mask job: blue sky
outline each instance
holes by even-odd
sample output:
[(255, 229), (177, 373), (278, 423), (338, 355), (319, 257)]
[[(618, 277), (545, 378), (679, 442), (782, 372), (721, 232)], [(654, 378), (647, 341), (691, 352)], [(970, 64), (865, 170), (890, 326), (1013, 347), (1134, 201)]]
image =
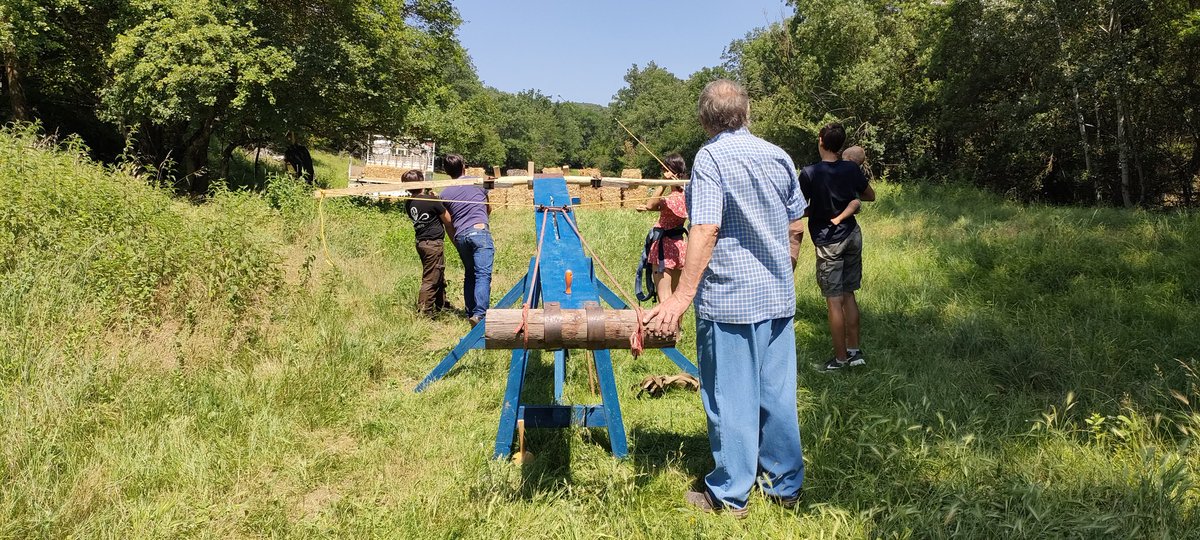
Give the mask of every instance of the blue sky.
[(617, 90), (624, 86), (623, 76), (632, 64), (643, 66), (652, 61), (683, 78), (703, 67), (719, 65), (724, 48), (733, 40), (743, 37), (748, 31), (780, 20), (792, 10), (783, 0), (462, 0), (454, 2), (464, 21), (458, 33), (485, 85), (511, 92), (534, 88), (553, 98), (607, 105)]

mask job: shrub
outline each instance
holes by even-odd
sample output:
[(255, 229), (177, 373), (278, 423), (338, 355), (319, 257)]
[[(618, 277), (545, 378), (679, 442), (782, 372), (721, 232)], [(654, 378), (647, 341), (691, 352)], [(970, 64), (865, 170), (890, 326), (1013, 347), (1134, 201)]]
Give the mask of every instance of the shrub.
[(37, 137), (32, 127), (0, 130), (0, 297), (4, 300), (0, 316), (15, 322), (34, 312), (42, 319), (70, 318), (83, 312), (97, 314), (102, 324), (176, 315), (206, 302), (239, 310), (244, 309), (255, 295), (270, 288), (279, 278), (277, 255), (268, 237), (254, 234), (269, 208), (260, 200), (225, 192), (214, 193), (213, 202), (201, 208), (171, 198), (168, 192), (148, 185), (146, 179), (126, 170), (105, 167), (90, 161), (80, 143), (72, 139), (58, 144)]

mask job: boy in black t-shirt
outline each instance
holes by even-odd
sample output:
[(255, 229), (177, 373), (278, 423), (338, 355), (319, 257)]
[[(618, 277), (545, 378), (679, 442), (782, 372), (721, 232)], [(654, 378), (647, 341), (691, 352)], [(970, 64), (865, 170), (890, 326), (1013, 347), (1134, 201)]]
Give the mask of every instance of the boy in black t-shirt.
[[(443, 238), (450, 223), (450, 215), (441, 201), (437, 200), (437, 196), (428, 190), (418, 190), (412, 194), (422, 200), (406, 200), (405, 207), (406, 213), (413, 222), (415, 231), (416, 249), (423, 266), (422, 281), (417, 298), (417, 313), (430, 313), (436, 310), (448, 310), (452, 308), (445, 298), (446, 289)], [(409, 170), (402, 177), (402, 182), (412, 182), (424, 180), (424, 176), (421, 171)]]
[(823, 367), (826, 372), (867, 363), (859, 345), (860, 315), (854, 292), (861, 287), (862, 263), (862, 234), (853, 215), (861, 201), (874, 201), (875, 195), (858, 163), (839, 159), (839, 152), (845, 141), (845, 131), (841, 125), (834, 123), (821, 128), (817, 144), (822, 160), (802, 168), (799, 177), (801, 190), (810, 204), (807, 211), (810, 236), (815, 246), (817, 280), (827, 301), (834, 356)]

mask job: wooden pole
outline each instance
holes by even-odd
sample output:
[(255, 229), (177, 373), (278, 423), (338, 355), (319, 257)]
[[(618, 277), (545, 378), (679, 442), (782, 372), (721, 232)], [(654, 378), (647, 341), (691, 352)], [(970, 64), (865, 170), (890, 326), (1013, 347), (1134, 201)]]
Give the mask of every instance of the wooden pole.
[[(424, 189), (439, 189), (453, 186), (484, 185), (485, 179), (465, 178), (464, 179), (408, 182), (401, 182), (395, 179), (371, 178), (362, 178), (357, 181), (373, 183), (377, 185), (364, 185), (338, 189), (316, 190), (313, 198), (355, 196), (362, 196), (401, 189), (413, 191)], [(602, 187), (628, 188), (641, 186), (645, 187), (688, 186), (689, 180), (657, 179), (633, 179), (610, 177), (600, 178)], [(495, 188), (506, 188), (522, 185), (530, 185), (534, 178), (530, 176), (504, 176), (492, 180)], [(583, 185), (590, 185), (594, 178), (587, 176), (564, 176), (566, 184)]]
[[(492, 309), (487, 311), (485, 322), (485, 349), (580, 349), (589, 350), (612, 349), (629, 349), (631, 337), (640, 325), (637, 312), (630, 310), (595, 309), (596, 326), (589, 337), (589, 312), (584, 309), (563, 309), (559, 310), (529, 309), (526, 331), (528, 335), (527, 343), (523, 335), (516, 333), (522, 323), (523, 309)], [(644, 348), (670, 348), (675, 346), (679, 334), (663, 335), (647, 331), (644, 335)], [(549, 336), (547, 330), (547, 319), (551, 320)]]

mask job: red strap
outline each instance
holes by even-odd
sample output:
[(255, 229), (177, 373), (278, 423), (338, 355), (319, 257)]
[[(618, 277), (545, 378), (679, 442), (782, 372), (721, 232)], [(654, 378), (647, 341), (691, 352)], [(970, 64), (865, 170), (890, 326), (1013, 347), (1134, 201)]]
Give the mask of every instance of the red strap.
[(644, 348), (644, 326), (642, 322), (642, 311), (640, 306), (634, 305), (635, 313), (637, 317), (637, 330), (630, 337), (630, 348), (632, 356), (636, 359), (640, 356)]

